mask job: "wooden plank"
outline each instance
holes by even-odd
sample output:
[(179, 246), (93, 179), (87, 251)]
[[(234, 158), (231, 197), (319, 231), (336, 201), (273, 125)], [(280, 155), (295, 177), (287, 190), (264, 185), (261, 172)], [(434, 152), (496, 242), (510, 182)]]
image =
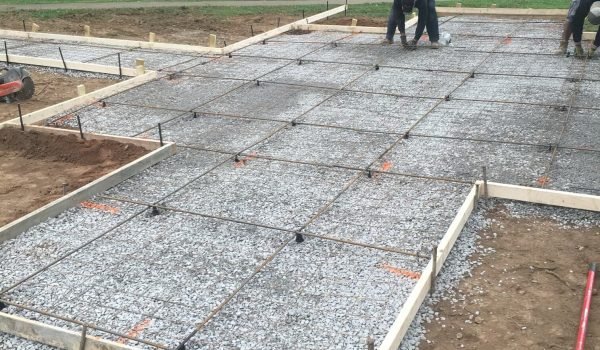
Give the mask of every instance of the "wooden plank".
[[(0, 242), (17, 237), (21, 233), (43, 221), (50, 217), (56, 216), (66, 210), (77, 205), (81, 202), (118, 184), (136, 174), (170, 156), (175, 154), (176, 148), (175, 143), (165, 143), (165, 145), (156, 149), (134, 161), (127, 164), (68, 194), (24, 216), (0, 228)], [(118, 140), (119, 138), (115, 136), (106, 137), (106, 139)], [(101, 139), (103, 135), (96, 135), (97, 139)], [(125, 139), (122, 141), (126, 143), (130, 140)]]
[(213, 48), (193, 45), (175, 44), (154, 42), (104, 38), (45, 33), (37, 33), (7, 30), (0, 30), (0, 37), (29, 40), (54, 40), (66, 42), (77, 43), (100, 45), (106, 45), (128, 49), (135, 48), (152, 49), (166, 51), (175, 51), (204, 54), (223, 54), (222, 48)]
[(584, 32), (582, 38), (584, 40), (593, 41), (595, 39), (596, 33), (597, 32)]
[(600, 196), (595, 196), (591, 195), (567, 192), (537, 188), (513, 185), (490, 182), (488, 182), (488, 193), (490, 197), (521, 201), (526, 202), (549, 205), (570, 208), (593, 211), (600, 211)]
[(452, 15), (479, 15), (502, 16), (525, 16), (548, 17), (564, 17), (568, 14), (566, 9), (531, 9), (509, 8), (477, 8), (455, 7), (436, 7), (436, 10), (439, 16)]
[[(0, 312), (0, 332), (6, 333), (40, 343), (66, 350), (80, 350), (81, 333), (73, 331), (31, 320), (18, 316)], [(138, 349), (129, 346), (87, 335), (85, 345), (85, 350), (133, 350)]]
[[(73, 108), (82, 107), (93, 103), (99, 100), (140, 85), (157, 78), (157, 72), (153, 71), (150, 71), (144, 74), (127, 80), (98, 90), (89, 93), (83, 96), (76, 97), (67, 101), (30, 113), (23, 116), (23, 120), (25, 124), (33, 124), (55, 115), (63, 113)], [(16, 118), (5, 122), (11, 124), (18, 125), (20, 119)], [(4, 125), (0, 124), (0, 128)]]
[(433, 271), (433, 257), (428, 263), (396, 319), (382, 343), (379, 349), (384, 350), (397, 350), (400, 344), (431, 287), (431, 278), (433, 273), (437, 274), (441, 269), (448, 255), (475, 207), (478, 195), (478, 185), (474, 185), (465, 200), (446, 233), (440, 242), (436, 262), (436, 271)]
[[(160, 142), (156, 140), (133, 137), (119, 136), (91, 133), (87, 133), (84, 129), (84, 136), (85, 140), (110, 140), (123, 143), (127, 143), (142, 147), (150, 151), (154, 151), (160, 147)], [(26, 125), (25, 130), (49, 133), (60, 135), (76, 135), (79, 139), (80, 135), (79, 130), (57, 128), (34, 125)], [(10, 123), (10, 127), (19, 128), (19, 126)]]
[(263, 41), (279, 35), (291, 30), (296, 26), (302, 24), (309, 24), (344, 11), (346, 8), (346, 4), (324, 12), (323, 12), (289, 24), (277, 28), (230, 45), (223, 49), (223, 53), (226, 54)]
[[(63, 69), (64, 68), (62, 60), (51, 59), (35, 57), (15, 55), (9, 54), (9, 62), (12, 63), (50, 67)], [(67, 68), (73, 70), (107, 74), (115, 75), (119, 75), (119, 68), (115, 66), (108, 66), (96, 64), (68, 61), (66, 61)], [(137, 76), (135, 68), (122, 68), (122, 74), (125, 76)], [(6, 58), (5, 55), (0, 55), (0, 62), (6, 62)]]
[[(294, 29), (298, 30), (321, 31), (345, 32), (354, 33), (363, 33), (380, 34), (384, 34), (388, 31), (386, 27), (379, 27), (357, 26), (328, 25), (316, 24), (299, 24), (295, 25)], [(418, 20), (418, 17), (415, 17), (406, 22), (405, 27), (406, 29), (416, 24)]]

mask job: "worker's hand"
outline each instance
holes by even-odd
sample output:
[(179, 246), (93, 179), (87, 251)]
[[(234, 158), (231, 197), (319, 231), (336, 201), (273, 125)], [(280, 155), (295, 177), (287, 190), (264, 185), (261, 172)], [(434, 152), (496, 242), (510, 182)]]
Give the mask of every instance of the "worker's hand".
[(585, 56), (584, 51), (584, 50), (581, 45), (582, 44), (576, 44), (575, 49), (575, 57), (581, 58)]
[(595, 54), (597, 47), (592, 45), (589, 49), (588, 54), (589, 55), (587, 55), (589, 59), (593, 58)]

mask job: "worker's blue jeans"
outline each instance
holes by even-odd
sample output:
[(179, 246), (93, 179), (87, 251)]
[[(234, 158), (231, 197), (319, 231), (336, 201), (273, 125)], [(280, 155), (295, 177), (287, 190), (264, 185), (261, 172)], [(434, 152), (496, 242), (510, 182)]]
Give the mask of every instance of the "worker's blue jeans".
[(402, 9), (402, 0), (393, 0), (393, 3), (388, 20), (386, 39), (392, 41), (395, 34), (396, 26), (401, 34), (405, 33), (405, 15)]
[[(430, 41), (434, 42), (439, 40), (439, 29), (437, 13), (435, 9), (435, 0), (417, 0), (414, 6), (418, 9), (419, 17), (414, 39), (418, 41), (422, 35), (426, 26)], [(400, 33), (405, 33), (405, 15), (402, 10), (402, 0), (394, 0), (388, 21), (386, 38), (392, 41), (397, 27)]]

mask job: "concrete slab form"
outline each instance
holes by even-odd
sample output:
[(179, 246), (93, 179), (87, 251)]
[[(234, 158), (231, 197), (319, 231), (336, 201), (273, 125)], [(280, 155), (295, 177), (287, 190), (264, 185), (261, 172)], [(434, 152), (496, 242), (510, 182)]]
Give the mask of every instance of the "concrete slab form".
[[(558, 21), (499, 20), (459, 16), (444, 23), (457, 29), (453, 46), (434, 51), (405, 52), (395, 45), (384, 48), (372, 46), (383, 36), (366, 33), (352, 34), (353, 28), (327, 28), (328, 32), (261, 40), (224, 58), (207, 61), (203, 56), (168, 70), (181, 72), (114, 97), (103, 112), (92, 113), (94, 105), (81, 110), (100, 129), (157, 139), (157, 128), (139, 130), (160, 120), (164, 137), (182, 144), (177, 155), (106, 191), (98, 200), (133, 209), (115, 223), (77, 224), (86, 230), (102, 226), (100, 237), (87, 244), (74, 243), (55, 255), (33, 236), (28, 238), (45, 258), (30, 270), (15, 273), (16, 265), (9, 265), (6, 275), (16, 275), (1, 298), (45, 308), (109, 328), (113, 333), (90, 332), (112, 342), (119, 340), (119, 333), (142, 329), (127, 345), (151, 349), (184, 345), (188, 348), (332, 346), (331, 339), (344, 348), (364, 347), (366, 336), (373, 336), (380, 349), (397, 348), (431, 281), (432, 263), (424, 259), (437, 244), (436, 271), (441, 267), (483, 187), (479, 181), (482, 164), (488, 166), (488, 179), (512, 183), (506, 186), (488, 182), (487, 192), (492, 196), (598, 210), (596, 197), (538, 189), (544, 187), (597, 194), (595, 143), (584, 137), (597, 109), (593, 79), (578, 80), (594, 63), (549, 57), (555, 41), (550, 38)], [(482, 37), (470, 33), (476, 22), (484, 22), (494, 36)], [(43, 322), (74, 330), (73, 324), (42, 317)], [(37, 313), (13, 308), (8, 313), (29, 319)], [(532, 56), (557, 69), (537, 70)], [(75, 222), (76, 212), (64, 213), (63, 224)], [(578, 100), (573, 95), (577, 88), (589, 94)], [(41, 283), (42, 279), (55, 280), (54, 289)], [(10, 242), (14, 250), (24, 236)], [(68, 274), (68, 284), (57, 276)], [(456, 211), (468, 191), (467, 201)], [(321, 312), (336, 307), (336, 313)]]
[[(100, 135), (83, 134), (88, 139), (110, 139), (126, 143), (130, 142), (144, 147), (151, 152), (132, 162), (121, 167), (70, 193), (24, 216), (0, 228), (0, 242), (17, 237), (22, 232), (33, 226), (38, 224), (50, 217), (58, 214), (98, 193), (102, 192), (168, 157), (175, 152), (175, 145), (172, 143), (162, 144), (155, 141), (146, 141), (115, 137), (104, 137)], [(28, 130), (34, 129), (39, 132), (60, 133), (79, 135), (79, 131), (61, 130), (54, 130), (49, 128), (33, 126), (27, 126)]]

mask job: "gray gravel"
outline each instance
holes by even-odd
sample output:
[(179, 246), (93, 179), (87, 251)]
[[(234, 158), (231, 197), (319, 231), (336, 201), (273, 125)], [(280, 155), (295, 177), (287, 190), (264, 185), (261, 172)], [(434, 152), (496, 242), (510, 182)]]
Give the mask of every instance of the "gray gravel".
[(568, 116), (568, 112), (559, 108), (488, 102), (479, 102), (456, 100), (451, 100), (441, 104), (421, 121), (413, 130), (414, 134), (430, 136), (434, 136), (523, 143), (546, 145), (558, 143), (560, 135)]
[(313, 349), (364, 349), (367, 336), (372, 335), (380, 343), (415, 283), (415, 280), (393, 274), (383, 267), (390, 266), (419, 272), (424, 266), (424, 262), (394, 254), (321, 240), (314, 238), (300, 244), (291, 243), (246, 287), (189, 344), (191, 349), (209, 348), (220, 349), (292, 348)]
[(425, 252), (445, 234), (471, 187), (470, 185), (380, 174), (370, 179), (365, 176), (336, 201), (329, 209), (307, 228), (308, 231), (357, 242), (401, 249), (414, 252)]
[(412, 125), (423, 115), (434, 106), (437, 101), (430, 99), (406, 98), (394, 96), (351, 92), (342, 92), (335, 95), (307, 113), (297, 120), (301, 122), (337, 127), (343, 127), (369, 131), (391, 132), (401, 134), (409, 130)]
[[(174, 346), (215, 311), (215, 317), (193, 338), (190, 348), (363, 348), (369, 334), (380, 344), (415, 282), (395, 273), (399, 268), (419, 272), (426, 262), (360, 246), (324, 240), (324, 236), (422, 252), (443, 235), (471, 186), (382, 173), (368, 179), (362, 172), (341, 169), (335, 165), (365, 167), (422, 117), (411, 137), (396, 145), (373, 169), (391, 165), (391, 171), (471, 181), (481, 178), (481, 165), (488, 165), (488, 177), (495, 181), (531, 185), (549, 168), (550, 187), (599, 195), (598, 152), (559, 148), (554, 163), (547, 145), (598, 148), (591, 134), (596, 130), (596, 105), (600, 91), (588, 72), (561, 141), (566, 110), (533, 106), (526, 103), (566, 105), (576, 84), (569, 79), (582, 69), (580, 61), (552, 56), (523, 55), (518, 53), (551, 53), (559, 42), (555, 37), (561, 22), (526, 23), (517, 35), (545, 36), (549, 39), (514, 38), (504, 41), (504, 35), (517, 29), (523, 21), (490, 20), (465, 15), (441, 25), (454, 38), (451, 48), (410, 51), (375, 45), (383, 35), (316, 32), (304, 35), (286, 35), (236, 51), (232, 57), (216, 57), (60, 43), (67, 59), (115, 64), (116, 52), (122, 52), (124, 64), (143, 55), (149, 67), (182, 72), (169, 79), (164, 72), (159, 79), (109, 98), (106, 109), (93, 105), (79, 110), (85, 129), (130, 136), (154, 128), (139, 136), (157, 138), (156, 124), (161, 121), (166, 141), (235, 154), (255, 145), (235, 163), (225, 154), (180, 147), (176, 155), (109, 190), (105, 194), (163, 204), (199, 215), (163, 210), (155, 217), (148, 208), (123, 202), (92, 200), (118, 209), (115, 213), (76, 207), (0, 245), (0, 287), (11, 285), (103, 233), (108, 234), (11, 291), (5, 297), (123, 332), (147, 322), (139, 337)], [(476, 232), (487, 224), (481, 210), (472, 217), (442, 273), (439, 290), (451, 290), (472, 267), (468, 257), (479, 249)], [(12, 51), (56, 59), (58, 43), (32, 43)], [(468, 74), (421, 70), (426, 69), (471, 71), (495, 48), (502, 53), (492, 54), (472, 78), (461, 84)], [(322, 237), (282, 246), (308, 223), (307, 230)], [(9, 312), (76, 330), (74, 325), (10, 308)], [(424, 335), (419, 327), (412, 328), (403, 348), (412, 349)], [(565, 214), (577, 224), (595, 225), (599, 219), (581, 214)], [(427, 303), (416, 323), (429, 321), (435, 316)], [(511, 77), (502, 74), (558, 75), (562, 78)], [(255, 270), (283, 246), (283, 250), (250, 280)], [(518, 204), (508, 204), (510, 212), (533, 215)], [(450, 101), (445, 101), (424, 116), (442, 98), (460, 85)], [(302, 165), (293, 161), (323, 162), (330, 166)], [(292, 120), (320, 125), (283, 126)], [(255, 159), (254, 152), (283, 160)], [(330, 62), (292, 61), (305, 55), (310, 59)], [(40, 348), (28, 342), (20, 342), (23, 349)], [(12, 345), (13, 338), (0, 335), (0, 341)], [(219, 313), (215, 308), (233, 296)], [(530, 146), (488, 141), (540, 144)], [(592, 73), (597, 62), (590, 61), (587, 68)], [(260, 84), (238, 80), (260, 78)], [(434, 300), (453, 295), (436, 293)], [(218, 216), (227, 220), (209, 219), (202, 215)], [(328, 42), (343, 38), (336, 47)], [(473, 36), (482, 32), (495, 37)], [(526, 104), (502, 104), (491, 100)], [(458, 140), (445, 137), (487, 140)], [(26, 43), (10, 42), (15, 47)]]
[(393, 145), (398, 136), (386, 134), (362, 132), (334, 128), (301, 125), (289, 127), (247, 151), (261, 156), (272, 157), (278, 159), (360, 168), (366, 169), (376, 157)]
[(534, 146), (439, 138), (414, 136), (402, 141), (384, 157), (383, 162), (390, 162), (393, 166), (392, 170), (400, 173), (457, 179), (467, 181), (474, 181), (482, 178), (482, 167), (486, 165), (488, 180), (498, 182), (534, 186), (539, 177), (543, 175), (551, 160), (552, 152), (548, 146)]
[[(211, 113), (217, 113), (238, 116), (242, 116), (254, 118), (264, 118), (273, 120), (290, 121), (299, 117), (309, 111), (335, 93), (336, 90), (312, 88), (289, 85), (269, 83), (261, 81), (258, 86), (255, 84), (248, 84), (216, 100), (197, 109), (197, 111)], [(269, 99), (264, 99), (263, 96), (269, 96)]]

